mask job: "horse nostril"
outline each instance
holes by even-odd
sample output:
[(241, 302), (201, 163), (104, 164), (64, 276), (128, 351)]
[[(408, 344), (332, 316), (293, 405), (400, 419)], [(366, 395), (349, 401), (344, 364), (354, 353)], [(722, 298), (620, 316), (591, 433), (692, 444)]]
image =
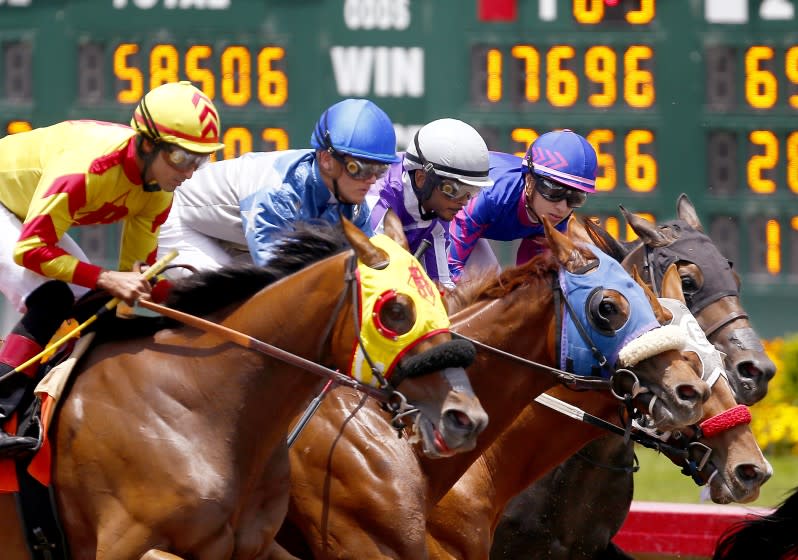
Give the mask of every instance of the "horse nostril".
[(745, 482), (756, 482), (765, 479), (765, 473), (755, 465), (751, 464), (742, 464), (735, 467), (735, 473), (738, 479)]
[(706, 397), (709, 395), (704, 395), (695, 385), (691, 384), (684, 384), (679, 386), (678, 385), (676, 392), (680, 399), (687, 401), (694, 401), (701, 400), (706, 401)]
[(457, 410), (448, 410), (445, 414), (446, 418), (457, 427), (466, 430), (470, 430), (474, 428), (473, 423), (471, 419), (468, 415), (461, 411)]
[(741, 362), (737, 367), (739, 373), (742, 377), (751, 379), (755, 381), (763, 375), (762, 371), (751, 362)]

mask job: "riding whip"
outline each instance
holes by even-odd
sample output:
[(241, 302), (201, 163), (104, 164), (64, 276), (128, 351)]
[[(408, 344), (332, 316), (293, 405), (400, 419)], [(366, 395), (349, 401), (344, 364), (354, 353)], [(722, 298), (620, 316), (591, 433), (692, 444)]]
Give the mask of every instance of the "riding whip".
[[(88, 319), (79, 325), (56, 341), (50, 344), (40, 352), (25, 362), (4, 375), (0, 378), (0, 382), (7, 377), (24, 370), (31, 365), (35, 363), (50, 352), (58, 348), (64, 343), (82, 331), (117, 306), (121, 300), (115, 297), (109, 301), (97, 312)], [(164, 269), (163, 268), (177, 256), (178, 252), (173, 250), (157, 261), (142, 274), (147, 280), (151, 279)]]
[(290, 448), (296, 440), (319, 407), (323, 398), (333, 387), (333, 379), (329, 379), (324, 386), (321, 392), (313, 399), (304, 412), (301, 418), (300, 418), (292, 429), (287, 439), (287, 446)]

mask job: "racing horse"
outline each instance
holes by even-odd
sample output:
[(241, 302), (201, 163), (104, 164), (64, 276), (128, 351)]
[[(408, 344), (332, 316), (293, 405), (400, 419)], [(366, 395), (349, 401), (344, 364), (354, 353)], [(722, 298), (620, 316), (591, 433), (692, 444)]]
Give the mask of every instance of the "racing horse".
[[(567, 442), (572, 451), (605, 432), (591, 425), (584, 424), (542, 404), (528, 407), (511, 426), (465, 474), (434, 509), (428, 522), (430, 557), (437, 560), (454, 559), (515, 558), (543, 557), (568, 558), (587, 556), (582, 542), (593, 542), (583, 535), (546, 541), (542, 537), (532, 544), (527, 540), (497, 537), (491, 552), (491, 537), (509, 500), (566, 456), (541, 458), (543, 448), (549, 447), (546, 430), (555, 435), (558, 442), (557, 448), (567, 451), (562, 442)], [(687, 349), (700, 354), (706, 380), (713, 380), (711, 398), (704, 404), (703, 436), (695, 440), (700, 446), (688, 446), (679, 458), (686, 459), (688, 450), (696, 450), (690, 459), (700, 463), (708, 454), (715, 471), (711, 485), (713, 499), (721, 504), (731, 501), (747, 502), (755, 499), (761, 486), (772, 472), (745, 421), (736, 417), (741, 413), (729, 385), (720, 374), (722, 363), (720, 356), (706, 339), (684, 305), (675, 299), (661, 299), (675, 324), (693, 326), (685, 330), (693, 336)], [(624, 454), (627, 445), (596, 448), (590, 462), (583, 460), (568, 465), (567, 478), (559, 474), (547, 475), (549, 495), (534, 494), (535, 501), (530, 504), (526, 494), (514, 503), (516, 507), (527, 507), (521, 519), (528, 520), (535, 513), (545, 519), (538, 524), (545, 525), (549, 504), (571, 506), (572, 528), (599, 535), (607, 530), (600, 518), (604, 501), (615, 504), (614, 486), (608, 485), (601, 469), (590, 468), (598, 461), (611, 461)], [(617, 406), (585, 394), (568, 392), (556, 387), (547, 394), (581, 408), (586, 408), (594, 416), (610, 421), (617, 418)], [(671, 265), (662, 282), (662, 295), (682, 298), (680, 279), (675, 265)], [(568, 520), (562, 519), (562, 527), (568, 526)], [(509, 531), (511, 527), (505, 524), (503, 531)], [(688, 440), (687, 429), (682, 439)]]
[[(656, 225), (623, 209), (623, 215), (640, 239), (631, 243), (618, 242), (602, 229), (589, 222), (584, 224), (591, 239), (622, 263), (627, 270), (638, 267), (653, 285), (659, 287), (670, 264), (676, 264), (688, 308), (692, 311), (708, 338), (724, 355), (728, 381), (739, 404), (751, 405), (765, 396), (768, 382), (775, 373), (775, 366), (765, 353), (739, 299), (739, 278), (705, 233), (694, 206), (683, 193), (677, 200), (677, 219)], [(590, 443), (578, 453), (512, 500), (496, 529), (492, 558), (524, 558), (526, 549), (552, 549), (551, 558), (630, 558), (609, 540), (621, 527), (631, 504), (633, 491), (634, 447), (611, 435)], [(718, 493), (716, 478), (711, 495), (714, 501), (741, 501), (741, 496), (723, 496)], [(580, 488), (580, 494), (575, 504), (564, 489)], [(594, 503), (592, 514), (576, 516), (575, 512), (585, 512), (584, 503)], [(761, 472), (754, 472), (751, 484), (756, 485)], [(589, 477), (590, 485), (580, 483)]]
[[(77, 366), (74, 384), (63, 402), (54, 430), (54, 496), (73, 560), (255, 559), (265, 557), (288, 504), (288, 453), (286, 435), (291, 422), (318, 389), (319, 380), (296, 361), (289, 363), (227, 340), (215, 333), (175, 324), (133, 339), (110, 340), (93, 347)], [(234, 332), (268, 342), (293, 356), (359, 374), (355, 358), (369, 353), (385, 366), (363, 374), (384, 379), (377, 389), (406, 406), (392, 408), (408, 422), (416, 418), (426, 448), (445, 446), (450, 453), (472, 448), (487, 419), (461, 367), (473, 359), (473, 350), (453, 340), (440, 296), (412, 256), (384, 236), (369, 239), (349, 222), (343, 221), (344, 232), (353, 250), (331, 256), (286, 276), (278, 261), (265, 269), (254, 267), (203, 273), (189, 279), (187, 289), (175, 288), (174, 307), (212, 311), (213, 305), (225, 306), (208, 316)], [(314, 260), (309, 247), (316, 240), (311, 229), (278, 251), (289, 256), (306, 253), (305, 264)], [(26, 548), (12, 538), (3, 541), (3, 560), (28, 558)], [(361, 313), (378, 318), (387, 336), (357, 330)], [(3, 521), (14, 519), (14, 504), (5, 497)]]
[[(475, 364), (469, 369), (472, 385), (492, 420), (474, 450), (440, 462), (417, 457), (407, 442), (397, 439), (370, 417), (368, 407), (342, 390), (330, 395), (291, 452), (292, 476), (292, 497), (287, 520), (277, 539), (295, 558), (427, 558), (425, 539), (427, 513), (468, 467), (513, 420), (530, 400), (563, 379), (579, 385), (578, 377), (550, 369), (560, 363), (554, 351), (561, 338), (556, 326), (560, 311), (558, 278), (568, 277), (582, 286), (570, 304), (575, 308), (590, 308), (590, 321), (617, 326), (620, 336), (603, 338), (610, 364), (627, 348), (637, 357), (633, 370), (649, 399), (656, 394), (661, 406), (655, 407), (663, 422), (679, 425), (695, 422), (701, 415), (701, 406), (708, 395), (707, 385), (698, 378), (694, 366), (677, 350), (682, 342), (656, 333), (658, 324), (650, 300), (618, 264), (596, 249), (574, 243), (543, 220), (551, 250), (523, 265), (464, 289), (473, 291), (448, 298), (450, 306), (459, 302), (459, 310), (451, 316), (454, 331), (493, 349), (478, 352)], [(606, 390), (606, 379), (597, 384)], [(552, 452), (547, 445), (540, 454)], [(586, 306), (588, 293), (592, 304)]]

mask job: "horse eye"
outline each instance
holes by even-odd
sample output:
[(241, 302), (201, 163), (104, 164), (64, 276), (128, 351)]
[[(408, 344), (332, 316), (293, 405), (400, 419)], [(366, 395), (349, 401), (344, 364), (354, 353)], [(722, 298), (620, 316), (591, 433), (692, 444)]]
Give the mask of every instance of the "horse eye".
[[(628, 318), (611, 294), (605, 292), (597, 287), (589, 296), (586, 303), (588, 312), (587, 315), (588, 319), (596, 329), (605, 334), (612, 335), (625, 324)], [(622, 296), (616, 292), (618, 298), (622, 298)]]
[(416, 316), (414, 303), (408, 296), (391, 291), (384, 293), (375, 306), (374, 321), (378, 331), (391, 338), (403, 335), (410, 331), (415, 323)]
[(682, 289), (684, 293), (693, 293), (697, 291), (698, 287), (697, 283), (693, 277), (685, 275), (686, 276), (681, 276)]

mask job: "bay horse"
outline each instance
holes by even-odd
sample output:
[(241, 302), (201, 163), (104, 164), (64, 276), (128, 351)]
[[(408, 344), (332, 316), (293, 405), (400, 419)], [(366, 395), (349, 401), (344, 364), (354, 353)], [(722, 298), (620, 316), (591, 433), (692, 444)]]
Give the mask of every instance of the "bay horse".
[[(596, 537), (606, 534), (605, 523), (600, 519), (604, 501), (613, 503), (619, 498), (613, 495), (615, 487), (607, 484), (603, 469), (594, 468), (600, 460), (609, 465), (627, 465), (616, 461), (623, 458), (627, 445), (598, 447), (595, 454), (574, 462), (564, 474), (560, 466), (547, 476), (546, 495), (536, 492), (532, 501), (525, 492), (508, 507), (525, 507), (521, 519), (545, 526), (550, 510), (559, 513), (565, 504), (571, 508), (572, 527), (595, 537), (591, 540), (583, 534), (548, 540), (536, 535), (537, 541), (497, 535), (492, 547), (492, 536), (509, 501), (544, 473), (589, 441), (607, 432), (580, 422), (536, 402), (526, 408), (512, 426), (501, 435), (436, 506), (428, 521), (430, 557), (439, 560), (445, 559), (524, 558), (530, 557), (567, 558), (587, 556), (593, 552), (582, 544), (602, 540)], [(696, 440), (708, 447), (715, 474), (711, 483), (713, 498), (719, 503), (752, 501), (759, 493), (759, 489), (772, 472), (747, 425), (731, 421), (729, 429), (712, 429), (712, 425), (723, 426), (729, 416), (739, 413), (731, 388), (723, 376), (716, 376), (722, 367), (721, 359), (690, 316), (694, 328), (689, 332), (702, 339), (687, 348), (701, 353), (706, 378), (716, 375), (710, 398), (704, 405), (702, 425), (710, 436)], [(617, 419), (617, 405), (582, 394), (565, 391), (560, 386), (547, 393), (609, 421)], [(662, 282), (662, 295), (681, 297), (680, 279), (675, 265), (671, 265)], [(547, 446), (546, 429), (556, 434), (560, 454), (557, 458), (541, 452), (542, 447)], [(672, 315), (681, 318), (685, 311), (675, 299), (663, 299)], [(501, 529), (506, 532), (518, 529), (507, 522)], [(562, 519), (561, 526), (564, 534), (570, 520)], [(613, 436), (623, 443), (623, 437)]]
[[(472, 294), (460, 294), (463, 308), (452, 315), (452, 330), (495, 349), (478, 353), (476, 363), (468, 369), (471, 382), (491, 420), (474, 450), (442, 462), (418, 458), (404, 441), (396, 439), (375, 420), (369, 419), (370, 410), (343, 390), (330, 395), (291, 452), (292, 494), (287, 520), (277, 539), (287, 550), (285, 558), (387, 558), (422, 559), (427, 557), (425, 538), (427, 513), (501, 432), (505, 430), (530, 400), (556, 383), (550, 369), (560, 365), (554, 349), (560, 338), (553, 280), (557, 274), (577, 277), (586, 284), (583, 292), (593, 294), (589, 307), (585, 299), (574, 298), (573, 307), (589, 310), (590, 322), (611, 325), (620, 330), (617, 337), (606, 336), (615, 356), (623, 348), (633, 348), (643, 340), (620, 334), (622, 327), (644, 316), (657, 326), (652, 304), (625, 271), (595, 248), (575, 244), (543, 220), (551, 250), (525, 264), (484, 280), (480, 285), (471, 286)], [(708, 395), (706, 384), (698, 378), (694, 363), (684, 358), (675, 345), (655, 345), (657, 334), (652, 330), (643, 335), (652, 345), (634, 369), (649, 399), (655, 393), (661, 405), (654, 407), (664, 422), (679, 425), (690, 424), (701, 417), (701, 406)], [(592, 267), (612, 264), (612, 283), (597, 273), (591, 274)], [(541, 455), (555, 452), (560, 440), (556, 436), (541, 449)], [(622, 284), (624, 296), (614, 286)], [(539, 361), (537, 368), (525, 360)], [(448, 300), (451, 307), (457, 297)]]
[[(139, 337), (105, 342), (93, 347), (77, 366), (74, 383), (64, 401), (54, 427), (54, 497), (73, 560), (257, 559), (266, 557), (288, 506), (288, 453), (286, 436), (292, 421), (324, 382), (304, 369), (187, 326), (174, 325)], [(419, 276), (417, 260), (382, 235), (370, 240), (346, 220), (342, 227), (352, 249), (309, 265), (289, 275), (279, 261), (266, 268), (202, 273), (187, 280), (182, 309), (218, 310), (209, 316), (225, 327), (271, 344), (295, 356), (354, 373), (353, 350), (382, 358), (397, 355), (395, 362), (384, 362), (382, 390), (391, 395), (400, 375), (406, 376), (399, 388), (412, 409), (398, 409), (406, 422), (415, 418), (426, 449), (446, 448), (447, 454), (472, 448), (487, 419), (461, 367), (474, 356), (452, 338), (440, 296), (426, 275)], [(278, 251), (293, 257), (306, 252), (326, 233), (309, 229)], [(28, 559), (27, 549), (17, 536), (3, 534), (3, 560)], [(4, 533), (16, 516), (13, 500), (6, 494), (1, 504)], [(364, 333), (378, 323), (390, 336), (368, 338)], [(361, 310), (367, 318), (356, 328)], [(302, 263), (315, 260), (309, 253)], [(357, 342), (366, 339), (368, 348)]]
[[(725, 357), (726, 376), (738, 403), (751, 405), (765, 396), (768, 383), (775, 373), (775, 365), (768, 357), (749, 321), (739, 297), (739, 277), (705, 232), (694, 206), (685, 194), (677, 198), (677, 219), (656, 225), (622, 208), (623, 216), (640, 239), (630, 243), (620, 243), (592, 222), (584, 222), (590, 239), (621, 262), (628, 271), (637, 266), (654, 286), (661, 286), (669, 264), (676, 264), (688, 308), (692, 311), (708, 338)], [(588, 444), (578, 453), (513, 499), (495, 530), (493, 558), (525, 558), (524, 549), (546, 549), (567, 551), (549, 557), (574, 559), (611, 558), (631, 558), (616, 547), (610, 540), (620, 528), (630, 508), (633, 495), (634, 446), (610, 434)], [(712, 501), (740, 501), (719, 493), (717, 485), (712, 487)], [(578, 503), (571, 502), (562, 488), (580, 488)], [(585, 502), (594, 504), (597, 515), (577, 515)], [(579, 484), (589, 476), (592, 484)]]

